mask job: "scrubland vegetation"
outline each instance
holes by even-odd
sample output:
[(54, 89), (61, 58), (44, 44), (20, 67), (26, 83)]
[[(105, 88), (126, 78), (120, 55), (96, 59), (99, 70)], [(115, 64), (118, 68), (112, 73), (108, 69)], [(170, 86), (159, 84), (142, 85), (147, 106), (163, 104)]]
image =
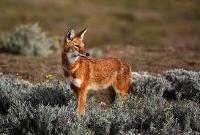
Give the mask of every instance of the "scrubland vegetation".
[(134, 86), (128, 99), (122, 108), (118, 96), (111, 108), (105, 109), (100, 109), (102, 104), (96, 104), (92, 96), (89, 97), (86, 115), (82, 116), (77, 115), (76, 110), (76, 104), (74, 96), (72, 92), (66, 84), (66, 83), (58, 80), (54, 80), (35, 85), (27, 81), (18, 79), (14, 76), (4, 75), (0, 75), (0, 88), (1, 92), (0, 97), (0, 118), (0, 133), (11, 134), (42, 134), (40, 135), (49, 134), (100, 134), (104, 135), (109, 134), (135, 134), (139, 133), (146, 134), (200, 134), (200, 72), (187, 71), (183, 70), (171, 70), (158, 75), (151, 75), (147, 73), (139, 73), (133, 72)]
[(37, 23), (35, 24), (28, 24), (24, 25), (16, 26), (14, 32), (13, 32), (10, 34), (5, 34), (1, 35), (0, 44), (0, 51), (2, 52), (15, 53), (13, 54), (23, 55), (42, 56), (46, 56), (51, 53), (54, 52), (59, 49), (59, 40), (55, 38), (51, 37), (47, 37), (47, 35), (46, 33), (41, 31), (41, 29)]

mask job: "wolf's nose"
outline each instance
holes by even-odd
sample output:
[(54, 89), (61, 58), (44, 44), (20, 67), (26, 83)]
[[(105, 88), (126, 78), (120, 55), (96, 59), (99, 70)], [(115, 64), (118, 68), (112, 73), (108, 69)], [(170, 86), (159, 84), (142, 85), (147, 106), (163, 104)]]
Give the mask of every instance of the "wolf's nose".
[(90, 54), (88, 53), (86, 53), (86, 56), (90, 56)]

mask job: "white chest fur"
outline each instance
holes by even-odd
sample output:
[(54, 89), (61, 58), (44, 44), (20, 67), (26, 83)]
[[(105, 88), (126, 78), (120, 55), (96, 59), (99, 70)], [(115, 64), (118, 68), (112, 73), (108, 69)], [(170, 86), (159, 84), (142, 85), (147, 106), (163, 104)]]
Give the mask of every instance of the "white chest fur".
[(67, 81), (71, 84), (72, 84), (77, 87), (80, 88), (82, 83), (82, 81), (81, 80), (77, 78), (73, 78), (72, 76), (68, 77), (67, 76)]

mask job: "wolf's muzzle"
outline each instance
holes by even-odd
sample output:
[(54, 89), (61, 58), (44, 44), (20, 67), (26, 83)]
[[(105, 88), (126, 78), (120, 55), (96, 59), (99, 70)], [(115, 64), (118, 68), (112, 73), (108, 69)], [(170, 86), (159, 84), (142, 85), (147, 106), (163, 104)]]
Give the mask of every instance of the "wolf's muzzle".
[(79, 53), (77, 54), (82, 57), (86, 57), (90, 56), (89, 53), (86, 52), (85, 54)]

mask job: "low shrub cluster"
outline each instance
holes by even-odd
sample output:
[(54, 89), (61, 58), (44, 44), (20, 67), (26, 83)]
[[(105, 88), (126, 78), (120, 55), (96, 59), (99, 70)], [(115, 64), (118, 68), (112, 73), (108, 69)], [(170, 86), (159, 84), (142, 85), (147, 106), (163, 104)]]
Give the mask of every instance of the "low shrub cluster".
[(6, 52), (23, 55), (41, 56), (45, 56), (49, 54), (54, 51), (58, 50), (59, 48), (59, 42), (58, 38), (54, 37), (51, 37), (47, 36), (47, 34), (41, 30), (40, 26), (36, 23), (34, 24), (29, 24), (16, 26), (14, 32), (10, 33), (12, 34), (7, 34), (1, 35), (0, 42), (0, 48), (1, 52)]
[(116, 98), (115, 102), (111, 108), (104, 110), (99, 109), (93, 99), (89, 97), (86, 115), (82, 116), (76, 114), (76, 102), (73, 94), (65, 82), (54, 80), (40, 84), (34, 85), (24, 80), (20, 80), (13, 76), (3, 75), (0, 76), (0, 134), (11, 134), (15, 135), (20, 134), (24, 135), (29, 134), (39, 134), (43, 135), (48, 134), (87, 134), (96, 135), (119, 134), (117, 135), (132, 134), (200, 134), (200, 107), (199, 103), (200, 87), (200, 72), (196, 72), (181, 70), (171, 70), (155, 76), (145, 73), (133, 73), (134, 87), (128, 99), (124, 105), (121, 104), (118, 97)]

